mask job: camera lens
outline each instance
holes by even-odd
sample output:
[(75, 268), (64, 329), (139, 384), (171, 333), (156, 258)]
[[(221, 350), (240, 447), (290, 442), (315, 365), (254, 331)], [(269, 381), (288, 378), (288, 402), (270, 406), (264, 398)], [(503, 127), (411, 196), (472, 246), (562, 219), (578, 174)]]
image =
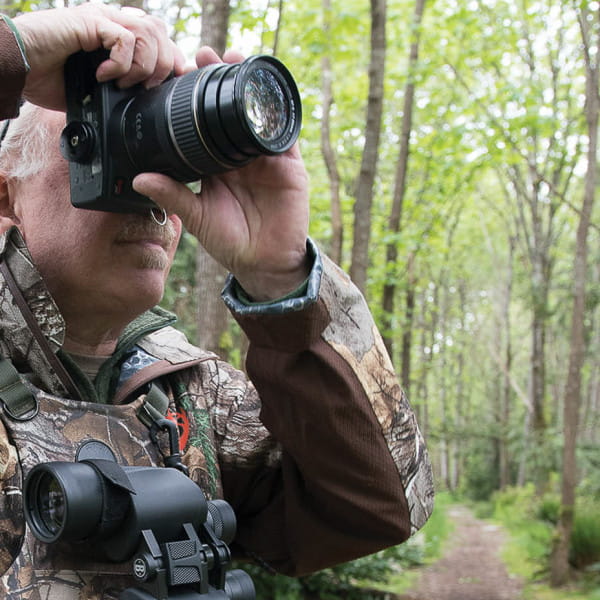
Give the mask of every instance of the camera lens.
[(258, 156), (280, 154), (291, 148), (298, 136), (301, 125), (301, 103), (296, 84), (286, 67), (278, 60), (269, 56), (254, 56), (241, 63), (211, 65), (170, 80), (151, 90), (141, 92), (117, 105), (110, 118), (111, 155), (115, 164), (130, 163), (132, 172), (155, 171), (167, 174), (179, 181), (194, 181), (205, 175), (214, 174), (243, 166)]

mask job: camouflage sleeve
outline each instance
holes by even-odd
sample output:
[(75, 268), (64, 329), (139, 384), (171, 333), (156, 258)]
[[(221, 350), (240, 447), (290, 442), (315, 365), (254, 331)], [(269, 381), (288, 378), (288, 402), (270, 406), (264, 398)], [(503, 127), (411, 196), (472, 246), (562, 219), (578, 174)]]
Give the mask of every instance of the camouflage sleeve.
[(0, 421), (0, 575), (6, 571), (19, 553), (24, 534), (24, 522), (21, 489), (21, 473), (16, 449), (9, 439), (4, 425)]
[(325, 257), (318, 299), (299, 310), (273, 314), (235, 314), (251, 341), (247, 363), (248, 372), (260, 396), (260, 404), (250, 387), (246, 398), (260, 413), (260, 420), (282, 448), (281, 456), (262, 466), (225, 460), (222, 469), (224, 492), (238, 514), (238, 542), (249, 554), (254, 554), (281, 572), (297, 575), (356, 558), (402, 542), (428, 519), (433, 503), (432, 474), (427, 452), (413, 413), (401, 389), (364, 299), (344, 273)]

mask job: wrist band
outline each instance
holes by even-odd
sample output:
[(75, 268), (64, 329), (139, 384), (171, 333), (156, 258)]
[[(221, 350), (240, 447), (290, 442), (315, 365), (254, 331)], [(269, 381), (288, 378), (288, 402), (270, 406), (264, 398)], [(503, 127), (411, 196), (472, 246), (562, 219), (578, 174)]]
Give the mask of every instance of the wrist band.
[(12, 19), (5, 15), (0, 15), (0, 19), (4, 20), (4, 21), (12, 32), (16, 40), (21, 53), (24, 64), (27, 72), (31, 71), (30, 70), (30, 66), (28, 62), (23, 41), (19, 32), (17, 28)]

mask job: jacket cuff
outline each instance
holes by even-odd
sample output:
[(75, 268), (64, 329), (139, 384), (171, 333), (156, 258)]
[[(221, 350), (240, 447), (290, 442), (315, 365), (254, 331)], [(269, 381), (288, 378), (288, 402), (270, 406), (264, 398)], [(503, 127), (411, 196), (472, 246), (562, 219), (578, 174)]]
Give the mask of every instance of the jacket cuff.
[(250, 302), (235, 278), (230, 274), (227, 279), (225, 286), (221, 295), (225, 303), (234, 314), (240, 316), (257, 315), (276, 315), (300, 311), (315, 303), (318, 299), (323, 267), (321, 256), (316, 244), (309, 238), (307, 242), (307, 252), (313, 263), (308, 279), (293, 293), (278, 300), (267, 302)]
[(0, 88), (0, 118), (11, 118), (18, 114), (21, 93), (25, 84), (25, 78), (29, 68), (25, 53), (24, 47), (19, 34), (13, 23), (8, 17), (0, 15), (0, 80), (2, 84)]

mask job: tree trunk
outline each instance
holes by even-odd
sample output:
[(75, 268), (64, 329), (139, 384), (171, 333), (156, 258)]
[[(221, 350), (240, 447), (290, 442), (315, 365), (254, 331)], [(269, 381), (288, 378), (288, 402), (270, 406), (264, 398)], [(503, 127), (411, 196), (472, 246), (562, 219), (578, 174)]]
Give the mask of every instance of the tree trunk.
[(371, 209), (377, 164), (383, 107), (386, 42), (385, 32), (386, 10), (386, 0), (371, 0), (371, 53), (369, 69), (369, 90), (365, 134), (365, 143), (357, 185), (354, 213), (353, 243), (350, 276), (361, 291), (366, 295), (367, 273), (369, 262), (369, 247), (371, 227)]
[(512, 395), (510, 377), (512, 366), (512, 353), (510, 307), (512, 295), (513, 271), (513, 258), (515, 241), (513, 236), (509, 236), (508, 270), (502, 308), (502, 325), (505, 329), (504, 356), (504, 368), (502, 386), (501, 411), (501, 419), (502, 429), (499, 450), (499, 467), (500, 489), (505, 489), (510, 483), (510, 463), (508, 437), (510, 422), (511, 403)]
[(202, 12), (200, 41), (202, 45), (206, 45), (212, 47), (221, 57), (226, 49), (230, 9), (230, 0), (202, 0)]
[[(223, 287), (227, 274), (225, 269), (218, 263), (199, 244), (197, 253), (196, 276), (196, 295), (198, 299), (198, 345), (206, 349), (215, 352), (227, 360), (227, 348), (223, 347), (222, 341), (230, 319), (227, 309), (220, 297), (220, 293)], [(230, 9), (229, 0), (203, 0), (202, 7), (201, 44), (210, 46), (221, 56), (224, 52), (226, 47), (228, 24)]]
[[(405, 86), (400, 145), (396, 169), (395, 183), (392, 206), (388, 224), (388, 233), (397, 234), (401, 231), (401, 222), (406, 186), (410, 148), (410, 139), (415, 91), (414, 74), (419, 55), (420, 29), (426, 0), (416, 0), (414, 10), (412, 30), (414, 34), (410, 47), (407, 85)], [(384, 324), (382, 329), (384, 341), (389, 354), (393, 358), (393, 341), (394, 333), (392, 325), (392, 320), (395, 312), (394, 306), (397, 284), (397, 244), (395, 240), (397, 236), (392, 236), (392, 241), (386, 246), (386, 281), (384, 286), (382, 303)], [(407, 296), (414, 293), (409, 288), (407, 283)]]
[[(573, 301), (571, 326), (569, 366), (563, 406), (564, 436), (562, 475), (561, 504), (560, 516), (551, 558), (551, 582), (554, 587), (565, 584), (569, 578), (569, 547), (575, 512), (575, 497), (577, 478), (576, 443), (581, 399), (581, 372), (584, 360), (584, 330), (588, 245), (587, 240), (592, 212), (597, 176), (597, 147), (599, 111), (598, 56), (600, 49), (600, 35), (595, 34), (596, 42), (593, 55), (589, 38), (591, 26), (588, 10), (583, 9), (579, 16), (586, 61), (586, 116), (589, 143), (583, 203), (576, 238), (576, 250), (573, 272)], [(600, 23), (600, 8), (592, 22), (597, 28)]]
[(411, 379), (411, 367), (412, 337), (413, 333), (416, 285), (416, 279), (414, 271), (414, 264), (415, 260), (414, 253), (411, 253), (408, 258), (407, 265), (407, 278), (405, 300), (405, 313), (402, 334), (401, 373), (401, 382), (404, 390), (408, 397), (410, 397)]
[[(340, 179), (335, 151), (331, 143), (330, 122), (330, 113), (333, 102), (331, 62), (328, 49), (322, 60), (322, 101), (323, 111), (321, 127), (321, 148), (329, 179), (331, 206), (331, 243), (329, 251), (329, 255), (334, 262), (341, 265), (342, 259), (343, 237), (343, 228), (340, 198)], [(330, 39), (331, 0), (323, 0), (323, 6), (325, 39)]]

